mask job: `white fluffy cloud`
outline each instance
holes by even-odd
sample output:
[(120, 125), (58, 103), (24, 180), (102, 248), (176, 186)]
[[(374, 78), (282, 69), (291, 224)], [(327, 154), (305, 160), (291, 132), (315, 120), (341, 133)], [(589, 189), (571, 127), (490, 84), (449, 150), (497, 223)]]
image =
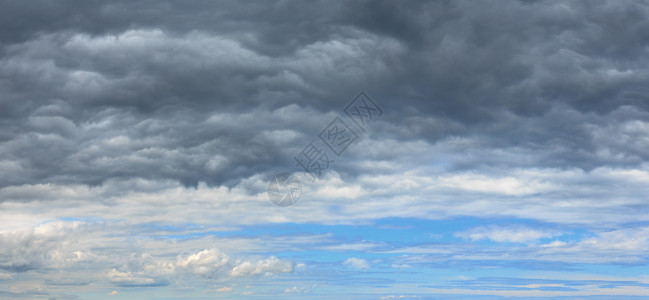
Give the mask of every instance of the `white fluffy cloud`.
[(207, 249), (188, 256), (184, 258), (180, 258), (176, 264), (176, 266), (183, 268), (192, 273), (204, 276), (209, 276), (226, 265), (230, 259), (228, 256), (222, 253), (217, 249)]
[[(176, 284), (186, 284), (186, 282), (178, 282), (179, 278), (198, 278), (226, 280), (231, 277), (245, 277), (293, 272), (293, 262), (272, 256), (267, 258), (256, 256), (235, 255), (235, 259), (216, 248), (197, 250), (188, 254), (179, 253), (175, 258), (168, 253), (157, 250), (149, 254), (146, 249), (157, 249), (156, 244), (145, 239), (138, 243), (144, 248), (140, 250), (126, 248), (124, 238), (129, 238), (119, 234), (123, 227), (115, 222), (114, 229), (100, 222), (80, 221), (57, 221), (46, 223), (27, 230), (0, 233), (0, 241), (5, 247), (0, 248), (0, 269), (10, 273), (0, 273), (0, 280), (13, 278), (11, 273), (23, 273), (37, 270), (36, 277), (53, 283), (82, 284), (91, 279), (99, 285), (103, 282), (125, 287), (142, 286), (158, 286)], [(188, 247), (194, 247), (190, 240), (176, 245), (176, 251)], [(57, 271), (65, 271), (74, 274), (62, 279), (56, 276)]]
[(229, 256), (214, 248), (204, 250), (185, 256), (179, 256), (175, 262), (160, 257), (155, 258), (145, 253), (135, 258), (120, 268), (124, 271), (113, 269), (107, 273), (110, 281), (118, 285), (127, 286), (166, 285), (173, 283), (173, 279), (190, 275), (196, 275), (209, 279), (223, 279), (229, 277), (243, 277), (261, 275), (269, 276), (281, 273), (293, 273), (293, 263), (273, 256), (266, 259), (259, 259), (243, 258), (231, 260)]
[(369, 269), (370, 265), (368, 261), (364, 259), (352, 257), (347, 259), (343, 262), (343, 265), (345, 265), (355, 269)]
[(233, 267), (231, 271), (231, 275), (235, 277), (246, 276), (259, 275), (257, 274), (271, 275), (279, 273), (283, 273), (292, 272), (294, 267), (292, 263), (287, 261), (281, 260), (273, 256), (269, 258), (264, 260), (252, 261), (237, 261), (237, 265)]

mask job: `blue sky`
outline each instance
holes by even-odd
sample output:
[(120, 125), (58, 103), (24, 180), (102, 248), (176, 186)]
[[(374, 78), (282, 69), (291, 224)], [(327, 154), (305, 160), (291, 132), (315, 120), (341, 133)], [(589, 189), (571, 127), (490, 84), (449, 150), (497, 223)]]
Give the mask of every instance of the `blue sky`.
[[(316, 1), (116, 1), (37, 0), (0, 2), (0, 61), (0, 299), (649, 299), (649, 42), (649, 1)], [(275, 185), (286, 171), (289, 185)]]

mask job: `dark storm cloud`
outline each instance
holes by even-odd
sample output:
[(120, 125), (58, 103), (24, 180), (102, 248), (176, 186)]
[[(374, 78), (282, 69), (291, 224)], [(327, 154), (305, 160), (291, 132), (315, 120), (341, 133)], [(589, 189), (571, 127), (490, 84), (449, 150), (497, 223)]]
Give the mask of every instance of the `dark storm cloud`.
[[(396, 38), (409, 47), (408, 55), (400, 58), (401, 71), (394, 82), (373, 93), (382, 97), (402, 100), (388, 103), (387, 111), (396, 111), (395, 104), (414, 108), (406, 114), (392, 115), (390, 122), (416, 128), (416, 123), (403, 123), (404, 116), (433, 116), (437, 127), (440, 119), (447, 121), (446, 131), (430, 126), (428, 130), (416, 130), (414, 135), (434, 141), (452, 135), (475, 138), (477, 147), (484, 149), (525, 148), (539, 158), (532, 163), (539, 166), (592, 168), (608, 164), (637, 164), (647, 160), (647, 151), (622, 146), (620, 142), (612, 142), (621, 131), (612, 132), (608, 142), (594, 136), (604, 127), (625, 127), (628, 122), (647, 120), (647, 49), (649, 28), (647, 2), (616, 2), (612, 1), (578, 2), (539, 1), (529, 2), (450, 1), (446, 2), (412, 2), (408, 5), (399, 5), (393, 2), (369, 2), (356, 6), (359, 16), (353, 24), (367, 31)], [(490, 164), (489, 160), (478, 155), (471, 158), (470, 168), (480, 164)], [(637, 130), (631, 135), (642, 138)], [(509, 166), (519, 164), (510, 160)]]
[[(37, 2), (10, 1), (2, 3), (0, 77), (0, 126), (2, 186), (49, 182), (99, 184), (110, 178), (173, 179), (192, 186), (203, 180), (213, 185), (234, 183), (240, 178), (290, 167), (290, 157), (327, 123), (332, 112), (339, 113), (361, 88), (369, 92), (387, 113), (369, 133), (368, 139), (435, 142), (455, 137), (471, 140), (470, 149), (452, 149), (466, 154), (449, 165), (462, 169), (482, 166), (525, 167), (579, 167), (588, 169), (604, 165), (632, 165), (647, 161), (649, 143), (643, 138), (646, 128), (649, 25), (649, 3), (612, 1), (582, 2), (355, 1), (346, 3), (281, 1), (274, 2), (198, 1), (188, 3), (172, 1), (102, 2), (83, 1)], [(374, 159), (390, 160), (403, 155), (404, 150), (378, 149)], [(336, 167), (348, 173), (360, 172), (353, 163)], [(503, 154), (515, 152), (527, 158), (515, 161)], [(350, 160), (362, 155), (351, 152)]]

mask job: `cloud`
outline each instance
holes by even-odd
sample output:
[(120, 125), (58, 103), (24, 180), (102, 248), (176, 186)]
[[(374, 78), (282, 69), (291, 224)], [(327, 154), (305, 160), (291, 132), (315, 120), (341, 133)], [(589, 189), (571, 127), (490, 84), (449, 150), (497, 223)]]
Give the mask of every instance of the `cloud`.
[(352, 257), (347, 259), (343, 262), (343, 264), (355, 269), (368, 269), (370, 268), (370, 264), (365, 259), (357, 258)]
[(263, 274), (267, 276), (279, 273), (286, 273), (293, 272), (294, 267), (292, 263), (285, 261), (279, 259), (275, 257), (271, 257), (264, 260), (255, 261), (257, 262), (247, 261), (237, 262), (236, 266), (233, 267), (230, 274), (235, 277), (248, 276)]
[[(293, 262), (272, 256), (265, 258), (236, 255), (235, 259), (216, 248), (200, 250), (186, 254), (179, 253), (175, 259), (164, 252), (153, 251), (153, 253), (131, 249), (123, 246), (124, 242), (120, 236), (120, 224), (111, 224), (110, 229), (100, 222), (82, 221), (55, 221), (40, 225), (30, 230), (5, 233), (0, 234), (0, 239), (6, 247), (0, 253), (0, 268), (10, 273), (0, 273), (0, 280), (11, 280), (14, 275), (37, 271), (40, 278), (52, 284), (69, 285), (87, 285), (88, 281), (99, 282), (105, 281), (121, 287), (143, 287), (166, 286), (174, 284), (186, 284), (177, 278), (227, 279), (231, 277), (246, 277), (262, 274), (267, 276), (275, 274), (293, 272)], [(63, 280), (51, 270), (76, 273)], [(143, 241), (143, 248), (156, 247), (155, 243)], [(184, 243), (176, 251), (193, 247), (191, 243)]]
[(301, 288), (295, 287), (285, 289), (284, 292), (285, 293), (303, 293), (307, 291), (309, 291), (305, 289)]
[(378, 299), (384, 300), (389, 299), (406, 299), (410, 298), (419, 299), (420, 297), (421, 296), (409, 295), (389, 295), (387, 296), (382, 296)]
[(578, 241), (572, 241), (568, 242), (556, 241), (540, 246), (548, 249), (539, 252), (539, 256), (550, 260), (556, 260), (577, 262), (584, 263), (602, 263), (643, 264), (648, 260), (644, 254), (649, 248), (649, 228), (645, 227), (631, 228), (611, 230), (598, 232), (592, 237), (586, 237)]
[[(100, 184), (110, 178), (149, 178), (153, 173), (195, 186), (199, 180), (218, 184), (262, 171), (262, 167), (254, 167), (256, 161), (263, 166), (280, 157), (278, 140), (268, 138), (268, 134), (284, 131), (294, 137), (298, 135), (289, 128), (311, 117), (300, 117), (304, 112), (297, 106), (299, 94), (287, 98), (279, 94), (271, 97), (249, 94), (252, 87), (267, 86), (271, 89), (275, 86), (306, 89), (295, 85), (308, 85), (310, 89), (323, 84), (334, 69), (340, 77), (349, 76), (348, 81), (353, 81), (368, 68), (378, 68), (377, 73), (388, 73), (387, 67), (378, 65), (367, 52), (377, 48), (400, 51), (398, 43), (360, 32), (327, 42), (316, 42), (295, 53), (295, 57), (276, 60), (246, 48), (233, 38), (198, 31), (176, 36), (161, 30), (130, 30), (116, 35), (92, 36), (87, 34), (45, 35), (32, 42), (11, 46), (11, 57), (4, 68), (4, 72), (28, 78), (47, 73), (39, 84), (51, 93), (51, 100), (31, 97), (28, 91), (16, 91), (16, 97), (30, 98), (38, 108), (21, 118), (30, 126), (10, 139), (6, 146), (9, 155), (17, 155), (12, 161), (22, 161), (17, 172), (24, 173), (23, 180), (35, 175), (31, 166), (41, 168), (45, 180), (71, 183)], [(48, 155), (63, 163), (55, 165), (46, 160), (37, 160), (37, 150), (26, 151), (26, 144), (58, 145)], [(174, 168), (152, 172), (158, 159), (178, 162)], [(199, 76), (221, 78), (222, 83), (208, 84), (188, 78)], [(236, 165), (251, 168), (226, 176), (220, 174)], [(88, 64), (83, 70), (63, 66), (75, 65), (79, 60)], [(133, 107), (149, 115), (143, 119), (129, 111)], [(233, 73), (255, 74), (253, 80), (244, 80)], [(87, 107), (88, 115), (78, 115), (73, 107)], [(241, 91), (221, 90), (221, 87), (240, 87)], [(350, 60), (357, 61), (359, 65), (338, 65)], [(258, 129), (268, 129), (269, 124), (275, 129), (261, 134)], [(190, 175), (196, 168), (203, 169), (202, 174)], [(257, 106), (258, 112), (240, 112)], [(250, 121), (240, 117), (240, 113), (250, 115)], [(182, 74), (168, 70), (186, 69)], [(240, 108), (242, 98), (249, 104)], [(8, 178), (10, 184), (21, 185), (16, 181)], [(267, 114), (268, 118), (259, 118), (259, 113)], [(188, 139), (200, 142), (192, 146)], [(148, 52), (157, 52), (157, 56), (149, 56)], [(132, 131), (133, 126), (140, 127), (140, 131)], [(229, 135), (239, 130), (236, 138)], [(223, 109), (226, 102), (232, 107)], [(262, 100), (265, 107), (258, 108)], [(40, 59), (42, 55), (52, 59)], [(30, 135), (31, 141), (23, 140)], [(224, 71), (232, 73), (225, 77)], [(285, 114), (293, 115), (288, 120)]]
[(142, 287), (165, 286), (170, 284), (170, 283), (161, 279), (159, 280), (155, 278), (147, 277), (141, 272), (121, 272), (113, 268), (107, 275), (108, 279), (113, 283), (119, 286), (126, 287)]
[(639, 227), (641, 228), (622, 229), (603, 232), (598, 233), (598, 237), (589, 239), (581, 242), (580, 244), (585, 246), (587, 245), (591, 247), (605, 249), (615, 249), (635, 251), (643, 251), (649, 249), (649, 227)]
[(462, 232), (456, 234), (456, 236), (475, 241), (487, 239), (497, 242), (506, 242), (525, 243), (534, 242), (542, 238), (547, 238), (556, 236), (562, 234), (553, 231), (536, 229), (525, 227), (514, 227), (492, 226), (487, 227), (481, 226)]
[(176, 264), (179, 267), (183, 268), (192, 273), (203, 276), (210, 276), (215, 271), (226, 265), (230, 259), (227, 255), (220, 253), (218, 249), (207, 249), (200, 252), (190, 255), (185, 258), (180, 258)]
[(175, 263), (161, 258), (155, 258), (146, 253), (141, 255), (122, 267), (127, 272), (120, 272), (114, 269), (107, 274), (111, 282), (121, 286), (149, 286), (168, 285), (173, 283), (172, 279), (182, 275), (191, 274), (210, 279), (233, 277), (247, 277), (261, 274), (269, 276), (281, 273), (293, 273), (293, 263), (273, 256), (266, 259), (256, 260), (238, 259), (232, 262), (228, 255), (223, 254), (217, 249), (207, 249), (185, 256), (180, 256)]
[(0, 252), (0, 269), (15, 272), (24, 272), (36, 269), (56, 267), (62, 268), (71, 264), (81, 263), (88, 258), (94, 258), (93, 254), (82, 251), (74, 251), (64, 252), (58, 251), (63, 247), (68, 248), (64, 240), (74, 234), (85, 230), (83, 222), (50, 222), (38, 226), (30, 230), (5, 233), (0, 234), (0, 242), (5, 246)]
[[(172, 23), (160, 15), (150, 18), (150, 26), (127, 28), (116, 24), (142, 24), (130, 4), (111, 5), (107, 10), (124, 14), (86, 20), (102, 11), (100, 7), (78, 7), (82, 21), (61, 22), (63, 32), (40, 26), (25, 26), (35, 31), (7, 44), (2, 71), (7, 97), (7, 122), (3, 136), (3, 169), (19, 176), (2, 178), (2, 186), (50, 182), (97, 185), (113, 178), (171, 179), (193, 187), (202, 181), (212, 185), (229, 184), (291, 160), (285, 142), (298, 149), (303, 135), (312, 136), (328, 119), (317, 117), (339, 110), (361, 89), (373, 89), (385, 109), (387, 122), (376, 123), (378, 135), (412, 142), (424, 140), (431, 144), (449, 138), (467, 140), (464, 158), (450, 162), (456, 169), (483, 165), (502, 166), (595, 168), (605, 166), (630, 166), (647, 159), (646, 144), (639, 135), (647, 113), (642, 101), (635, 100), (644, 89), (641, 78), (646, 77), (647, 65), (640, 55), (642, 46), (633, 40), (634, 32), (625, 34), (626, 46), (609, 52), (592, 50), (606, 48), (596, 44), (604, 37), (619, 39), (608, 26), (597, 32), (590, 29), (620, 14), (633, 16), (624, 20), (631, 28), (647, 21), (632, 14), (647, 14), (646, 8), (633, 4), (588, 9), (576, 2), (567, 5), (510, 3), (504, 10), (479, 9), (467, 3), (391, 5), (360, 3), (327, 7), (317, 19), (332, 25), (314, 35), (287, 34), (296, 31), (281, 17), (269, 27), (265, 18), (245, 22), (245, 31), (223, 31), (208, 25), (227, 21), (198, 17), (192, 12), (214, 8), (207, 3), (191, 8), (177, 8), (181, 20)], [(252, 16), (257, 9), (240, 8), (234, 3), (226, 3), (236, 16)], [(290, 7), (305, 14), (288, 19), (312, 16), (309, 8)], [(542, 28), (553, 20), (561, 25), (551, 30)], [(358, 174), (368, 171), (348, 166), (344, 170)], [(528, 34), (498, 34), (516, 28)], [(56, 9), (37, 12), (45, 16), (56, 15)], [(281, 40), (290, 41), (287, 50), (274, 42)], [(275, 139), (277, 132), (286, 132), (288, 140)], [(430, 12), (442, 22), (435, 26), (430, 21)], [(398, 35), (382, 22), (400, 27)], [(388, 155), (390, 148), (381, 147), (378, 155)], [(487, 20), (503, 20), (503, 28)], [(458, 13), (453, 17), (445, 17), (445, 10)], [(545, 37), (563, 36), (559, 41)], [(37, 88), (25, 88), (24, 81)], [(521, 21), (520, 15), (534, 16)], [(351, 12), (363, 11), (360, 18)], [(265, 24), (264, 30), (252, 24)]]

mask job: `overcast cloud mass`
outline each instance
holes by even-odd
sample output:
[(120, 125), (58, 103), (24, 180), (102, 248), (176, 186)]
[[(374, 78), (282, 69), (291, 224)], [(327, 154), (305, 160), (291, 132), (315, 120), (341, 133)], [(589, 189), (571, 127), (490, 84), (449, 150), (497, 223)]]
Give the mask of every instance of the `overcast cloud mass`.
[[(647, 299), (649, 292), (649, 1), (109, 1), (0, 1), (0, 299), (473, 299), (528, 298)], [(274, 173), (296, 169), (295, 157), (339, 115), (359, 136), (317, 181), (305, 181), (299, 203), (283, 208), (271, 204), (265, 191)], [(363, 90), (384, 111), (361, 131), (343, 109)]]

